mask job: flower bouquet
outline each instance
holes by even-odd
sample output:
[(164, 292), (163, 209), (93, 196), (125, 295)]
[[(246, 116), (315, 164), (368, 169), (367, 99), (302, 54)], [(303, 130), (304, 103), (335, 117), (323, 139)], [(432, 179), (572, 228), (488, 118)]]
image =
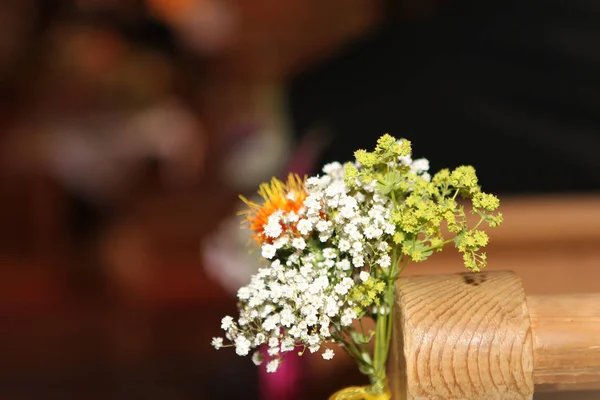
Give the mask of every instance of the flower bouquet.
[[(303, 179), (292, 174), (285, 182), (275, 179), (260, 186), (259, 193), (264, 201), (260, 204), (246, 200), (247, 208), (244, 212), (246, 227), (252, 231), (255, 246), (260, 249), (264, 264), (237, 293), (240, 318), (224, 317), (221, 324), (225, 338), (213, 338), (214, 348), (234, 347), (237, 354), (243, 356), (253, 353), (252, 360), (257, 365), (265, 362), (267, 372), (275, 372), (287, 352), (320, 352), (325, 360), (334, 358), (334, 348), (340, 348), (355, 361), (360, 371), (369, 378), (369, 386), (345, 388), (333, 395), (331, 399), (391, 399), (386, 376), (386, 363), (391, 340), (395, 281), (410, 262), (421, 262), (450, 243), (462, 254), (466, 268), (477, 272), (486, 265), (486, 255), (481, 250), (488, 242), (488, 236), (480, 227), (484, 223), (493, 228), (502, 222), (498, 197), (481, 191), (474, 167), (461, 166), (453, 170), (443, 169), (431, 178), (427, 159), (412, 160), (410, 141), (383, 135), (373, 151), (357, 150), (354, 161), (343, 164), (336, 162), (324, 166), (322, 175)], [(470, 228), (467, 222), (467, 211), (479, 215), (479, 220)], [(364, 319), (372, 319), (374, 329), (365, 329)]]

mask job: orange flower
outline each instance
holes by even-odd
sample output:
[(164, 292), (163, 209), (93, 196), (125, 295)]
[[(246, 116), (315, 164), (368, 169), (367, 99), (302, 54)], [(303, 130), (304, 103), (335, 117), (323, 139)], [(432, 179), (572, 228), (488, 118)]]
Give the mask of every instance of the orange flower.
[[(242, 196), (239, 197), (248, 205), (249, 209), (240, 213), (246, 215), (245, 221), (248, 225), (249, 229), (253, 231), (255, 240), (260, 244), (265, 243), (272, 243), (275, 239), (267, 237), (264, 233), (264, 225), (267, 224), (269, 216), (278, 211), (286, 213), (293, 212), (297, 213), (303, 205), (303, 203), (307, 196), (305, 185), (306, 178), (302, 179), (297, 174), (290, 174), (285, 183), (274, 177), (270, 183), (264, 183), (260, 185), (258, 193), (264, 200), (263, 204), (258, 204), (248, 200)], [(282, 223), (282, 228), (285, 232), (287, 228)]]

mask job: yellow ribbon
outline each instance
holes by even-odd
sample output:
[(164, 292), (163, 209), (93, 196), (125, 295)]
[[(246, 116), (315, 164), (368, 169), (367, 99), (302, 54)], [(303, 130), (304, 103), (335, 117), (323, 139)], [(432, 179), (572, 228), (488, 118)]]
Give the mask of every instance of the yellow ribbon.
[(381, 394), (375, 394), (368, 391), (367, 392), (368, 386), (352, 386), (340, 390), (335, 393), (329, 397), (329, 400), (391, 400), (391, 393), (387, 387), (385, 392)]

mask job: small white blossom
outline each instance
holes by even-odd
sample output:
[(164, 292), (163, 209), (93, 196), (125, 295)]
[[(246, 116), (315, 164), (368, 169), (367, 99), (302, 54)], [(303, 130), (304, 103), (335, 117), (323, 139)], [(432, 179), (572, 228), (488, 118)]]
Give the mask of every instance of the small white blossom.
[(368, 239), (372, 239), (381, 237), (383, 233), (383, 230), (372, 225), (370, 225), (364, 230), (364, 234)]
[(335, 249), (331, 248), (327, 248), (323, 250), (323, 256), (327, 259), (333, 259), (337, 258), (337, 253)]
[(307, 235), (312, 229), (312, 224), (309, 220), (305, 219), (300, 219), (297, 224), (296, 226), (299, 232), (303, 235)]
[(294, 211), (290, 212), (284, 217), (284, 221), (291, 223), (294, 223), (298, 221), (299, 217)]
[(326, 230), (330, 229), (332, 225), (331, 221), (320, 220), (315, 226), (318, 231), (321, 232), (328, 231)]
[(222, 347), (223, 347), (223, 338), (219, 337), (214, 337), (212, 340), (211, 344), (214, 348), (218, 350), (219, 349)]
[(230, 316), (226, 316), (222, 318), (221, 323), (221, 329), (228, 331), (233, 325), (233, 318)]
[(341, 318), (341, 323), (343, 326), (347, 326), (351, 325), (353, 320), (357, 318), (357, 316), (355, 312), (351, 309), (346, 309), (343, 314)]
[(284, 339), (281, 344), (281, 351), (284, 352), (289, 352), (293, 350), (295, 346), (295, 341), (291, 338), (287, 337), (289, 338)]
[(362, 282), (366, 282), (369, 279), (370, 275), (369, 273), (365, 271), (361, 271), (359, 275), (359, 277)]
[(241, 335), (239, 335), (235, 340), (234, 342), (236, 350), (236, 353), (241, 356), (244, 356), (248, 354), (250, 350), (251, 344), (251, 342), (245, 337)]
[(364, 257), (361, 255), (357, 255), (352, 258), (352, 263), (356, 268), (360, 268), (364, 266)]
[(257, 333), (254, 339), (254, 344), (253, 342), (254, 347), (257, 347), (266, 342), (266, 337), (262, 332), (258, 332), (260, 333)]
[(276, 359), (273, 359), (267, 363), (266, 367), (266, 371), (269, 373), (273, 373), (276, 372), (279, 367), (280, 363), (280, 361), (277, 357)]
[(265, 224), (263, 229), (266, 236), (272, 238), (277, 238), (282, 232), (282, 228), (280, 222), (281, 218), (279, 213), (274, 213), (268, 217), (268, 221), (266, 225)]
[(261, 254), (264, 258), (268, 259), (272, 259), (275, 255), (277, 249), (273, 245), (266, 243), (262, 245)]
[(308, 326), (313, 326), (317, 324), (318, 323), (318, 319), (316, 315), (317, 314), (312, 314), (308, 316), (307, 316), (305, 320)]
[(411, 165), (410, 167), (412, 172), (416, 174), (421, 174), (429, 170), (430, 165), (428, 160), (424, 158), (419, 158), (421, 159), (414, 160)]
[(384, 232), (389, 235), (394, 235), (395, 231), (395, 225), (391, 223), (386, 222), (384, 225)]
[(355, 252), (361, 252), (363, 249), (364, 248), (362, 243), (357, 241), (352, 244), (352, 250)]
[(259, 351), (255, 351), (257, 352), (254, 352), (252, 358), (252, 362), (257, 366), (261, 365), (263, 361), (263, 356)]
[(274, 245), (275, 249), (280, 249), (285, 246), (289, 243), (289, 238), (286, 236), (284, 236), (279, 238), (273, 242), (273, 247)]
[(349, 260), (345, 259), (343, 259), (336, 264), (338, 268), (342, 269), (343, 270), (347, 270), (351, 269), (351, 265)]
[(327, 232), (323, 233), (322, 232), (319, 236), (319, 240), (324, 243), (325, 242), (327, 242), (331, 236), (331, 234)]
[(378, 264), (383, 268), (388, 268), (391, 264), (391, 259), (389, 255), (386, 254), (382, 256), (377, 260), (377, 264)]
[(303, 250), (306, 246), (306, 243), (304, 239), (302, 238), (294, 238), (292, 241), (292, 246), (297, 249), (299, 250)]
[(341, 239), (338, 244), (338, 247), (340, 251), (348, 251), (350, 248), (350, 243), (349, 241), (345, 239)]
[(339, 182), (334, 182), (328, 186), (325, 190), (325, 193), (327, 197), (333, 197), (338, 195), (345, 194), (347, 190), (347, 188), (343, 181), (337, 181)]
[(334, 175), (339, 174), (343, 172), (343, 166), (338, 162), (332, 162), (330, 163), (325, 165), (322, 169), (324, 173), (330, 175)]
[(315, 353), (316, 352), (320, 349), (320, 345), (318, 344), (314, 344), (316, 345), (309, 346), (309, 350), (311, 353)]
[(331, 349), (327, 349), (322, 355), (322, 357), (326, 360), (331, 360), (334, 356), (334, 351)]

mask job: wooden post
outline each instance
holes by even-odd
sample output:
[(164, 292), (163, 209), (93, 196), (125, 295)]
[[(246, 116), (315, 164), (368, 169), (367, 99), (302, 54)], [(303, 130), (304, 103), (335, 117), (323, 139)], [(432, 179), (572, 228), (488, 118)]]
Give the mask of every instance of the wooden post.
[(397, 282), (393, 340), (390, 361), (390, 378), (395, 398), (399, 400), (490, 400), (533, 399), (534, 385), (539, 390), (565, 390), (576, 388), (600, 387), (600, 295), (525, 296), (521, 281), (514, 273), (502, 271), (446, 275), (401, 277)]

